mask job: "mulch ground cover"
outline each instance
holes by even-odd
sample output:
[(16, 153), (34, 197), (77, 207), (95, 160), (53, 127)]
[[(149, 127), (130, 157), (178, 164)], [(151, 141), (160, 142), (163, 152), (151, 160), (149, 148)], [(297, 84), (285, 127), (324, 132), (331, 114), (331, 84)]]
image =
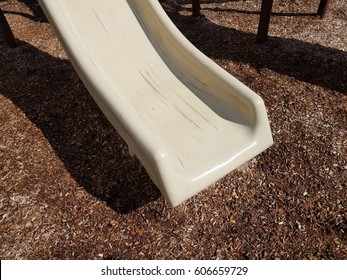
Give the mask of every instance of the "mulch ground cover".
[(18, 43), (17, 48), (9, 48), (0, 33), (0, 259), (347, 259), (347, 253), (347, 64), (347, 2), (343, 0), (331, 1), (326, 18), (320, 19), (315, 16), (319, 1), (290, 0), (275, 0), (268, 41), (262, 44), (255, 43), (261, 1), (202, 1), (202, 17), (191, 17), (191, 1), (165, 1), (161, 4), (175, 24), (188, 39), (205, 54), (260, 95), (265, 101), (274, 139), (273, 146), (193, 198), (175, 208), (170, 207), (150, 179), (138, 160), (130, 156), (126, 145), (98, 108), (76, 74), (58, 40), (36, 1), (0, 1), (0, 7), (4, 12)]

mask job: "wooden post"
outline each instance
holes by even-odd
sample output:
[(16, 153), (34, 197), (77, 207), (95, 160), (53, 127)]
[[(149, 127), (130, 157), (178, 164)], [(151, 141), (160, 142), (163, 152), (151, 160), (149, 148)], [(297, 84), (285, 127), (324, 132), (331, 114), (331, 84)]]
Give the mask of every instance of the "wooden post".
[(15, 39), (6, 19), (2, 10), (0, 8), (0, 28), (2, 32), (5, 39), (10, 47), (12, 48), (16, 47), (16, 43)]
[(317, 13), (318, 16), (320, 16), (320, 18), (324, 18), (325, 17), (328, 6), (329, 6), (330, 0), (321, 0), (319, 6)]
[(262, 0), (262, 2), (260, 16), (256, 41), (260, 43), (261, 42), (265, 42), (267, 39), (268, 29), (269, 31), (270, 18), (273, 4), (273, 0)]
[(192, 0), (192, 4), (193, 16), (200, 16), (200, 2), (202, 1), (198, 0)]

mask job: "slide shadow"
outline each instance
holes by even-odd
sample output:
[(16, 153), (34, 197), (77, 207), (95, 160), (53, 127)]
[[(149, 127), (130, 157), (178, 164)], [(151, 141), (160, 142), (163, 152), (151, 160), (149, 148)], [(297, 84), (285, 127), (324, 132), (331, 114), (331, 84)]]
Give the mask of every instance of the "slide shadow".
[(160, 192), (151, 181), (145, 170), (137, 159), (130, 156), (126, 144), (105, 117), (83, 85), (68, 60), (54, 57), (22, 41), (18, 41), (18, 47), (14, 49), (9, 48), (0, 41), (0, 51), (3, 55), (0, 59), (0, 85), (1, 93), (12, 101), (42, 132), (68, 171), (82, 188), (97, 198), (107, 203), (108, 206), (122, 214), (130, 212), (160, 197)]

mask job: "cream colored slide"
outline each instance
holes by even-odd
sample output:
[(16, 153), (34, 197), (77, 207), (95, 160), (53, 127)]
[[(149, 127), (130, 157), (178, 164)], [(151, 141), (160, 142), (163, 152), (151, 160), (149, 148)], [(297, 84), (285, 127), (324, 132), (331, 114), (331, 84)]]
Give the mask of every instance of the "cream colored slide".
[(255, 93), (221, 68), (192, 45), (178, 30), (168, 17), (157, 0), (39, 0), (44, 12), (55, 29), (75, 69), (100, 108), (127, 143), (130, 149), (140, 160), (151, 178), (172, 206), (176, 206), (196, 194), (266, 149), (272, 144), (272, 136), (263, 100)]

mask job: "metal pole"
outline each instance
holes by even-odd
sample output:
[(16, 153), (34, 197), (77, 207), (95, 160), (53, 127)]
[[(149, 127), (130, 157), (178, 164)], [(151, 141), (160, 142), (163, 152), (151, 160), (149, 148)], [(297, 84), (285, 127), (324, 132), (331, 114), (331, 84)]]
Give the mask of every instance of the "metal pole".
[(6, 19), (2, 10), (0, 8), (0, 28), (2, 31), (4, 37), (10, 47), (12, 48), (16, 47), (16, 42), (14, 36)]
[(271, 13), (273, 4), (273, 0), (262, 0), (262, 2), (260, 16), (257, 35), (256, 41), (260, 43), (261, 42), (265, 42), (267, 39), (268, 29), (269, 31), (270, 17)]
[(193, 16), (200, 16), (200, 2), (202, 1), (198, 0), (192, 0), (192, 4)]
[(320, 16), (320, 18), (324, 18), (325, 17), (328, 6), (329, 6), (330, 0), (321, 0), (319, 6), (317, 13), (318, 16)]

